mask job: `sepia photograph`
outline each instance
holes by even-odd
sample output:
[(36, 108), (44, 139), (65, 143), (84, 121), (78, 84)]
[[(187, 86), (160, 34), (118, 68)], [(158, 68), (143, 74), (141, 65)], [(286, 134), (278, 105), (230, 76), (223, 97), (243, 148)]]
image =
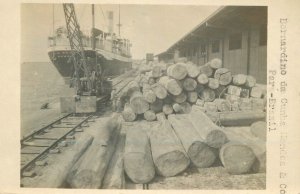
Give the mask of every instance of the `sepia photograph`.
[(21, 15), (21, 46), (20, 83), (21, 87), (20, 112), (20, 188), (113, 189), (154, 190), (265, 190), (267, 169), (267, 91), (268, 6), (236, 6), (232, 5), (220, 6), (197, 5), (121, 4), (84, 4), (68, 3), (56, 4), (22, 3), (20, 7)]

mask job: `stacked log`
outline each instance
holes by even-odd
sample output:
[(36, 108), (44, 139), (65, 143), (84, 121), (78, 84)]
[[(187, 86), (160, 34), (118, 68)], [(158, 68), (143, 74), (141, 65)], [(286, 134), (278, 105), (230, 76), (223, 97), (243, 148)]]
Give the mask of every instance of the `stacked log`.
[[(222, 60), (215, 58), (204, 65), (199, 67), (189, 61), (184, 60), (180, 60), (175, 63), (166, 64), (162, 62), (153, 62), (151, 71), (140, 75), (126, 87), (124, 94), (127, 95), (127, 102), (138, 118), (144, 118), (150, 121), (154, 118), (153, 112), (156, 114), (162, 112), (168, 115), (172, 113), (182, 114), (191, 112), (191, 106), (196, 103), (198, 99), (203, 100), (202, 110), (210, 115), (218, 115), (215, 113), (230, 112), (259, 111), (265, 111), (266, 103), (265, 92), (266, 90), (257, 84), (254, 76), (241, 74), (233, 75), (230, 70), (222, 66)], [(126, 114), (131, 109), (126, 108)], [(127, 118), (125, 120), (130, 121)], [(142, 117), (138, 115), (143, 115)]]

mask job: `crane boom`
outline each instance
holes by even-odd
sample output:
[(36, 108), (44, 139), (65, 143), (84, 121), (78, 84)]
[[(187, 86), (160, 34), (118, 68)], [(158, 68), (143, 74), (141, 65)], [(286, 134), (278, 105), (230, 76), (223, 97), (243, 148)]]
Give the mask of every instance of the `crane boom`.
[(76, 83), (75, 85), (77, 90), (77, 94), (81, 89), (82, 91), (81, 84), (81, 77), (82, 79), (83, 77), (86, 82), (86, 92), (91, 93), (92, 91), (92, 84), (90, 79), (91, 73), (91, 71), (88, 66), (82, 42), (82, 37), (79, 24), (77, 20), (77, 19), (74, 6), (72, 3), (64, 3), (63, 6), (68, 35), (68, 40), (69, 38), (70, 45), (72, 52), (72, 57), (74, 64), (74, 72), (73, 79), (75, 78)]

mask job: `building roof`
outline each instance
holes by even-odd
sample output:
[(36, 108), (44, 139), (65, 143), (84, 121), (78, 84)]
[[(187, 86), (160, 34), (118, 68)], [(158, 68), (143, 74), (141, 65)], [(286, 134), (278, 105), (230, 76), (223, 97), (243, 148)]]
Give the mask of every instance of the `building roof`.
[(267, 24), (267, 6), (222, 6), (204, 20), (181, 38), (173, 44), (165, 51), (155, 56), (161, 56), (173, 53), (176, 48), (183, 46), (186, 44), (191, 44), (199, 42), (205, 42), (209, 38), (222, 38), (227, 30), (235, 31), (239, 30), (248, 29), (253, 25)]

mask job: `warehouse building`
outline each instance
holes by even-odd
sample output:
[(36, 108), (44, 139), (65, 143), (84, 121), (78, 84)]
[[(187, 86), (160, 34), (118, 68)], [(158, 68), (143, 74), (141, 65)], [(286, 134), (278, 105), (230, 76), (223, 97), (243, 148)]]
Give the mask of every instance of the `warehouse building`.
[(220, 58), (223, 62), (223, 67), (230, 69), (234, 75), (240, 73), (256, 76), (258, 83), (266, 84), (267, 76), (267, 6), (226, 6), (219, 9), (179, 40), (176, 42), (164, 52), (157, 55), (158, 59), (166, 62), (181, 57), (185, 57), (189, 60), (198, 65), (203, 65), (214, 58)]

